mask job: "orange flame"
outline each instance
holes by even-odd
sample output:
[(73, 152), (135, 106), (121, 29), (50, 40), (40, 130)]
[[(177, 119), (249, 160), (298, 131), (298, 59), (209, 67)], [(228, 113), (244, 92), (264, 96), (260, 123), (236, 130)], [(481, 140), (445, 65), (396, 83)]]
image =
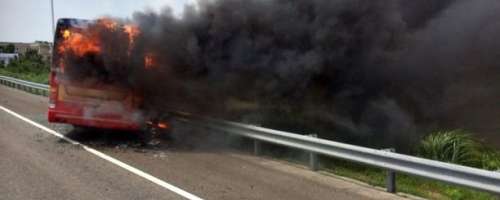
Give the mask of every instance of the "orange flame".
[(113, 30), (117, 29), (118, 23), (112, 19), (108, 18), (102, 18), (98, 20), (97, 19), (97, 24), (101, 25), (108, 29)]
[[(57, 47), (57, 51), (61, 54), (71, 53), (77, 56), (82, 57), (88, 54), (100, 54), (106, 47), (101, 45), (106, 44), (103, 40), (103, 33), (107, 33), (120, 34), (120, 36), (125, 36), (123, 42), (128, 43), (128, 56), (131, 56), (131, 52), (135, 44), (135, 42), (140, 33), (139, 27), (134, 24), (124, 24), (109, 18), (101, 18), (91, 24), (87, 27), (83, 28), (78, 27), (65, 29), (60, 32), (62, 39), (60, 43)], [(150, 54), (147, 54), (144, 59), (145, 69), (152, 69), (156, 64), (154, 56)], [(61, 63), (65, 62), (64, 58), (61, 58)]]
[(144, 56), (144, 65), (145, 69), (150, 70), (148, 69), (152, 69), (156, 67), (156, 63), (154, 55), (150, 53), (149, 53)]
[[(60, 46), (59, 44), (58, 51), (61, 53), (65, 53), (71, 51), (77, 55), (81, 57), (88, 53), (101, 53), (101, 38), (99, 38), (99, 30), (91, 27), (87, 30), (78, 30), (66, 29), (61, 32), (62, 38), (64, 39)], [(136, 38), (140, 33), (139, 29), (137, 26), (129, 24), (123, 25), (123, 29), (118, 29), (120, 24), (116, 21), (110, 18), (101, 18), (96, 21), (97, 26), (109, 31), (117, 31), (119, 30), (128, 35), (128, 39), (129, 47), (128, 49), (129, 55), (132, 48)]]
[(160, 124), (159, 122), (157, 126), (162, 129), (166, 129), (169, 128), (168, 124), (163, 122), (160, 122)]
[(61, 53), (65, 53), (71, 51), (77, 55), (82, 56), (88, 53), (99, 53), (101, 50), (100, 45), (98, 40), (89, 35), (75, 32), (71, 32), (70, 30), (64, 30), (63, 32), (63, 36), (64, 40), (60, 46), (59, 45), (58, 51)]
[(71, 33), (69, 30), (64, 30), (62, 36), (63, 34), (63, 38), (66, 39), (70, 37)]
[(128, 25), (124, 25), (124, 32), (128, 34), (130, 43), (132, 44), (137, 36), (138, 36), (140, 32), (138, 27), (134, 25), (126, 24)]
[(129, 39), (129, 43), (128, 54), (130, 55), (132, 48), (134, 45), (135, 39), (140, 33), (139, 28), (137, 26), (128, 24), (126, 25), (124, 25), (124, 32), (128, 34)]

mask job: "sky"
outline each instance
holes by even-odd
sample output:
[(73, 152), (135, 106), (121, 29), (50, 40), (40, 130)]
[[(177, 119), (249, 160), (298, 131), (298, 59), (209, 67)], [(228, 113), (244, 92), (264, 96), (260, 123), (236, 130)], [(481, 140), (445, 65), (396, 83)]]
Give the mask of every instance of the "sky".
[[(50, 0), (0, 0), (0, 41), (4, 42), (17, 42), (52, 41), (52, 32), (50, 4)], [(185, 4), (194, 4), (195, 0), (54, 0), (55, 19), (62, 18), (71, 18), (92, 19), (103, 16), (108, 16), (126, 18), (131, 18), (134, 11), (142, 11), (149, 9), (158, 12), (166, 6), (170, 6), (176, 14), (182, 13)]]

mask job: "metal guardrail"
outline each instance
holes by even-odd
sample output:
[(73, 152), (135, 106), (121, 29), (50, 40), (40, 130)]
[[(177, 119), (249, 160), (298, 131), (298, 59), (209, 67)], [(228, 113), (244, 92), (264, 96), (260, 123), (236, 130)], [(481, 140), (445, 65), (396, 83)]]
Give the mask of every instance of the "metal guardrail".
[[(356, 162), (389, 170), (388, 177), (388, 191), (395, 192), (394, 172), (399, 172), (418, 176), (477, 189), (498, 194), (500, 194), (500, 173), (426, 159), (400, 154), (385, 150), (380, 150), (346, 144), (323, 139), (281, 131), (245, 124), (214, 119), (183, 113), (177, 112), (173, 114), (180, 120), (197, 125), (224, 132), (238, 135), (254, 139), (256, 141), (255, 152), (259, 152), (260, 142), (266, 142), (304, 150), (311, 152), (311, 155), (320, 154), (324, 155)], [(48, 86), (3, 76), (0, 76), (0, 84), (14, 85), (18, 85), (22, 88), (30, 87), (36, 89), (48, 91)]]
[(46, 96), (48, 95), (49, 87), (48, 85), (31, 82), (18, 79), (6, 76), (0, 76), (0, 84), (1, 84), (19, 89), (32, 93), (39, 94)]
[(205, 118), (188, 114), (179, 113), (178, 116), (186, 120), (199, 125), (227, 133), (236, 134), (257, 140), (281, 145), (304, 150), (315, 153), (343, 159), (395, 171), (446, 182), (490, 192), (500, 194), (500, 173), (496, 172), (447, 163), (426, 159), (395, 153), (385, 150), (379, 150), (336, 142), (328, 140), (281, 131), (245, 124)]

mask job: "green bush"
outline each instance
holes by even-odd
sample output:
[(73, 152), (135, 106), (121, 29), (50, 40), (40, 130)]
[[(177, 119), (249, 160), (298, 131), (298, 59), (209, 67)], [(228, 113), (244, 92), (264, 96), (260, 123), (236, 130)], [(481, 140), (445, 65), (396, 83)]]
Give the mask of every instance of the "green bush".
[(462, 130), (454, 130), (452, 131), (437, 132), (429, 135), (422, 140), (420, 145), (419, 152), (420, 156), (431, 159), (446, 162), (464, 165), (473, 166), (477, 166), (480, 161), (479, 144), (472, 138), (470, 134)]
[(436, 132), (429, 135), (422, 140), (418, 151), (420, 156), (431, 159), (446, 162), (480, 168), (488, 170), (496, 170), (500, 169), (500, 153), (496, 150), (485, 145), (475, 140), (472, 135), (462, 130), (453, 130), (451, 131), (446, 131)]
[(32, 50), (28, 50), (27, 52), (18, 59), (13, 61), (8, 65), (4, 67), (0, 67), (0, 74), (30, 81), (47, 84), (48, 82), (48, 76), (50, 69), (49, 64), (45, 61), (43, 59), (36, 51)]
[(480, 151), (480, 167), (483, 169), (495, 171), (493, 170), (500, 170), (500, 153), (497, 151), (491, 148), (486, 147), (482, 147)]

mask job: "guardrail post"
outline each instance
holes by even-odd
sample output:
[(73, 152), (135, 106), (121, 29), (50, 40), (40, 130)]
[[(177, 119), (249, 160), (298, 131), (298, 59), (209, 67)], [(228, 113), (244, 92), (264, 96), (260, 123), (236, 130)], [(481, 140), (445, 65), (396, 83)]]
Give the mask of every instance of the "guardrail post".
[[(262, 153), (262, 142), (258, 140), (254, 139), (253, 141), (254, 145), (253, 143), (254, 147), (254, 155), (256, 156), (260, 156)], [(256, 124), (254, 125), (260, 127), (260, 124)]]
[(254, 155), (258, 156), (261, 155), (262, 152), (260, 151), (262, 150), (261, 147), (262, 146), (260, 141), (256, 140), (254, 140)]
[[(392, 193), (396, 193), (396, 172), (392, 170), (387, 170), (386, 185), (387, 192)], [(393, 148), (387, 148), (389, 149), (384, 149), (384, 151), (393, 152), (395, 152), (395, 149)]]
[[(309, 152), (309, 166), (310, 170), (315, 171), (317, 171), (319, 167), (318, 166), (318, 159), (317, 154), (313, 152)], [(317, 134), (311, 134), (308, 136), (312, 137), (317, 138)]]

